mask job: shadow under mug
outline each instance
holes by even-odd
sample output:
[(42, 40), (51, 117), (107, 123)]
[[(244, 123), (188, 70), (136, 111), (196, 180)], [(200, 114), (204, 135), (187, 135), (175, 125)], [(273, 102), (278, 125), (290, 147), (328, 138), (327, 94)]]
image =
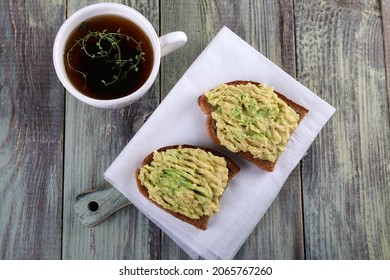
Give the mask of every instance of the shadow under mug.
[[(87, 6), (77, 11), (73, 14), (63, 23), (58, 32), (55, 39), (53, 49), (53, 60), (56, 73), (61, 82), (68, 92), (81, 101), (95, 107), (106, 108), (119, 108), (130, 104), (136, 101), (140, 98), (150, 89), (156, 78), (159, 70), (161, 57), (162, 57), (179, 48), (187, 42), (187, 38), (186, 34), (180, 31), (172, 32), (159, 37), (151, 24), (141, 13), (130, 7), (122, 4), (112, 3), (99, 3)], [(105, 15), (109, 15), (118, 16), (128, 20), (136, 24), (144, 33), (148, 38), (152, 46), (154, 59), (151, 72), (149, 76), (142, 86), (135, 91), (123, 97), (105, 100), (92, 98), (84, 94), (75, 87), (69, 79), (66, 69), (64, 57), (66, 44), (71, 33), (85, 21), (90, 18)]]

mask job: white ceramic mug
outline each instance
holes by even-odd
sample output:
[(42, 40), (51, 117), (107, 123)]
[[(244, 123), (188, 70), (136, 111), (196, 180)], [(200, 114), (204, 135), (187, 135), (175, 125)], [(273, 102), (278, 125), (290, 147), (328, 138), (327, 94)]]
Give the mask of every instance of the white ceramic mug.
[[(187, 38), (186, 34), (180, 31), (173, 32), (159, 37), (151, 24), (142, 14), (130, 7), (125, 5), (114, 3), (100, 3), (87, 6), (79, 10), (70, 16), (63, 24), (60, 28), (56, 36), (53, 48), (53, 58), (55, 70), (59, 79), (68, 92), (83, 102), (96, 107), (105, 108), (119, 108), (131, 104), (143, 96), (150, 88), (154, 82), (158, 73), (160, 64), (161, 57), (181, 47), (187, 42)], [(139, 26), (149, 38), (154, 54), (154, 60), (151, 73), (146, 81), (138, 90), (120, 98), (105, 100), (92, 98), (79, 91), (71, 82), (68, 77), (65, 66), (64, 59), (65, 48), (69, 35), (83, 22), (88, 19), (100, 15), (114, 15), (122, 17), (131, 21)]]

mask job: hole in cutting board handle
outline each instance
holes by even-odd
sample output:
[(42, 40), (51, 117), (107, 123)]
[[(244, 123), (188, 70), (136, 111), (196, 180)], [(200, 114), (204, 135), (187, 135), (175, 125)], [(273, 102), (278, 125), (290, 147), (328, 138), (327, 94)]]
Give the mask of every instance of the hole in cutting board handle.
[(90, 227), (93, 227), (100, 223), (117, 211), (122, 208), (126, 206), (131, 204), (129, 200), (120, 192), (110, 185), (107, 185), (103, 187), (93, 190), (89, 190), (83, 193), (78, 194), (75, 199), (74, 209), (82, 223)]
[(99, 209), (99, 205), (96, 201), (92, 201), (88, 203), (88, 209), (93, 212), (97, 211)]

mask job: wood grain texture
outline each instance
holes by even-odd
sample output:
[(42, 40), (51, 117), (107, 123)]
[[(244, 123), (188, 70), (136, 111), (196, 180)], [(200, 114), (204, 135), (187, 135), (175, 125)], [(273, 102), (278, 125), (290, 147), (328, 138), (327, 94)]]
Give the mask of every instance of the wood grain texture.
[(52, 43), (57, 30), (65, 15), (63, 1), (0, 1), (0, 149), (0, 259), (59, 259), (61, 255), (62, 191), (62, 168), (64, 105), (63, 89), (54, 72), (51, 53)]
[[(184, 31), (188, 37), (188, 45), (170, 57), (164, 58), (161, 69), (161, 86), (163, 95), (169, 92), (185, 71), (224, 25), (226, 26), (293, 76), (295, 75), (295, 51), (293, 11), (292, 1), (188, 1), (175, 1), (161, 1), (161, 32), (165, 33), (177, 29)], [(303, 234), (300, 175), (298, 167), (291, 175), (278, 197), (237, 255), (236, 259), (304, 259), (303, 244)], [(176, 259), (189, 258), (173, 241), (163, 234), (162, 245), (162, 259)]]
[(389, 112), (387, 98), (381, 13), (378, 1), (313, 1), (309, 2), (298, 0), (295, 3), (298, 79), (337, 109), (335, 114), (316, 139), (304, 161), (303, 167), (304, 213), (306, 255), (307, 259), (390, 259), (390, 208), (389, 179), (390, 171)]
[[(139, 101), (122, 109), (106, 110), (87, 106), (67, 93), (66, 104), (64, 193), (63, 259), (154, 259), (159, 258), (160, 248), (160, 230), (134, 207), (126, 207), (95, 228), (88, 228), (80, 222), (73, 209), (75, 196), (90, 189), (102, 187), (105, 183), (103, 177), (105, 171), (158, 104), (160, 97), (158, 78), (151, 90)], [(158, 32), (159, 29), (159, 6), (158, 1), (141, 1), (124, 1), (120, 3), (133, 7), (141, 12), (150, 20)], [(81, 8), (96, 1), (68, 1), (68, 15)]]
[(387, 88), (388, 100), (389, 108), (390, 106), (390, 1), (388, 0), (382, 0), (380, 1), (381, 7), (382, 20), (383, 28), (384, 44), (385, 56), (385, 60)]

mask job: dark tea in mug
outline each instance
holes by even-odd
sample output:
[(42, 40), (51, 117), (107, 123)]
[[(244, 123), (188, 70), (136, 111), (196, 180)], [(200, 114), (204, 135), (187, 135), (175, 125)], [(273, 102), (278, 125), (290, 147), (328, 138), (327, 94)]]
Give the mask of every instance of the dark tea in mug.
[(75, 88), (87, 96), (92, 98), (105, 100), (123, 97), (132, 93), (138, 89), (145, 83), (152, 71), (154, 58), (152, 46), (148, 38), (141, 28), (131, 21), (122, 17), (115, 15), (102, 15), (90, 18), (81, 23), (79, 27), (70, 34), (65, 47), (64, 62), (68, 77)]

